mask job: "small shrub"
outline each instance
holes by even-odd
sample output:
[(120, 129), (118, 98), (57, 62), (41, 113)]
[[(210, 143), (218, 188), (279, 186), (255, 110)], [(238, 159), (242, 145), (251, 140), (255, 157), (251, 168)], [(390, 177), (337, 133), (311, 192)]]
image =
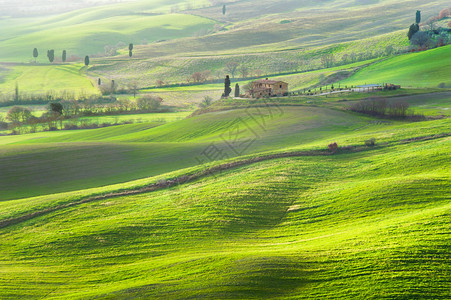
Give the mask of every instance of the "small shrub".
[(73, 130), (78, 129), (78, 126), (75, 124), (67, 123), (69, 124), (65, 124), (64, 127), (65, 130)]
[(328, 145), (329, 152), (330, 151), (334, 153), (338, 150), (338, 146), (336, 142), (334, 143), (332, 143)]
[(365, 145), (369, 147), (375, 146), (375, 138), (370, 138), (372, 139), (365, 140)]
[(438, 86), (438, 88), (446, 88), (446, 84), (442, 82), (442, 84), (441, 82)]

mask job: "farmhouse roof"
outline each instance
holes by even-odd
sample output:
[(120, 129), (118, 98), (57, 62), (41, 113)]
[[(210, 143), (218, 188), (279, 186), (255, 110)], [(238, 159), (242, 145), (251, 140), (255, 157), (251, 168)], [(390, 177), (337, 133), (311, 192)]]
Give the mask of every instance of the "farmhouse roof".
[(260, 79), (261, 80), (257, 80), (253, 82), (259, 83), (274, 84), (279, 83), (284, 81), (276, 80)]
[(368, 84), (364, 85), (359, 85), (356, 87), (361, 88), (375, 87), (379, 87), (382, 85), (376, 84)]

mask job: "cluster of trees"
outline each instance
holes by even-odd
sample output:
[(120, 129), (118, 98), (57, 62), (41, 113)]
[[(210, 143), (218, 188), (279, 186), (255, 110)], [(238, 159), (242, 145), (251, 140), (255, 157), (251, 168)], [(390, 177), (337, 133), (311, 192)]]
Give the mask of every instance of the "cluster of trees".
[[(134, 101), (123, 99), (117, 100), (111, 103), (104, 104), (89, 100), (84, 101), (68, 100), (53, 103), (49, 103), (48, 110), (39, 117), (33, 115), (32, 111), (28, 108), (20, 106), (15, 106), (10, 109), (7, 114), (6, 119), (0, 117), (0, 129), (11, 129), (16, 133), (20, 134), (23, 126), (30, 126), (30, 132), (36, 132), (37, 126), (47, 127), (47, 130), (56, 130), (59, 122), (60, 129), (63, 129), (63, 120), (75, 120), (80, 117), (90, 116), (113, 115), (136, 113), (154, 112), (158, 110), (163, 100), (161, 98), (148, 95), (146, 95)], [(4, 121), (10, 121), (9, 124)]]
[[(441, 10), (437, 16), (433, 16), (428, 19), (425, 23), (421, 23), (421, 12), (417, 11), (415, 18), (415, 22), (409, 28), (407, 35), (410, 41), (411, 45), (411, 51), (418, 50), (426, 50), (430, 48), (439, 47), (446, 45), (451, 43), (450, 30), (447, 28), (437, 27), (436, 25), (437, 21), (447, 18), (451, 15), (449, 7)], [(448, 27), (451, 27), (451, 21), (448, 22)], [(421, 30), (422, 27), (425, 30)]]
[[(383, 49), (377, 50), (367, 49), (366, 51), (358, 53), (354, 52), (339, 55), (332, 53), (325, 53), (316, 57), (306, 58), (301, 60), (273, 59), (265, 66), (274, 71), (271, 73), (266, 73), (261, 69), (251, 69), (247, 64), (236, 61), (227, 61), (223, 69), (219, 69), (213, 72), (209, 70), (194, 72), (186, 78), (186, 83), (199, 83), (220, 80), (226, 74), (230, 74), (230, 78), (259, 78), (264, 75), (277, 74), (288, 74), (292, 72), (309, 71), (332, 67), (385, 56), (389, 56), (402, 51), (395, 49), (392, 45), (388, 45)], [(161, 86), (165, 84), (162, 80), (157, 80), (157, 86)]]
[[(55, 51), (54, 49), (51, 49), (47, 50), (47, 57), (50, 63), (53, 63), (55, 59)], [(34, 59), (36, 64), (37, 58), (39, 56), (39, 52), (37, 48), (34, 48), (32, 54)], [(62, 62), (66, 62), (67, 58), (67, 51), (65, 50), (62, 51), (61, 60)]]
[(78, 101), (74, 100), (70, 101), (62, 101), (59, 103), (63, 106), (62, 115), (66, 118), (88, 116), (93, 116), (123, 114), (137, 113), (154, 112), (159, 109), (163, 100), (162, 98), (149, 95), (144, 95), (135, 101), (128, 99), (117, 99), (113, 98), (110, 103), (101, 103), (92, 100)]
[(56, 127), (59, 120), (62, 128), (62, 105), (58, 103), (53, 103), (49, 106), (49, 110), (43, 114), (39, 117), (34, 116), (28, 108), (17, 106), (12, 107), (8, 112), (6, 118), (8, 120), (12, 123), (8, 125), (7, 123), (3, 122), (3, 128), (1, 129), (6, 129), (8, 127), (12, 129), (14, 133), (21, 133), (21, 129), (23, 125), (29, 125), (31, 128), (30, 132), (36, 132), (36, 129), (39, 124), (47, 124), (49, 131)]
[(409, 104), (403, 101), (389, 101), (384, 98), (368, 98), (370, 99), (363, 100), (351, 105), (350, 110), (357, 112), (362, 113), (368, 114), (374, 116), (396, 118), (405, 118), (407, 115)]

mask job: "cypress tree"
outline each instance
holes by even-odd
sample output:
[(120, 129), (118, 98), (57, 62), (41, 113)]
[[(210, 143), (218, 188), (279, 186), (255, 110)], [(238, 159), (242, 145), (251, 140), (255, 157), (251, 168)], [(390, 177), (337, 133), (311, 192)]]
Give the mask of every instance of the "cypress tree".
[(90, 61), (89, 60), (89, 56), (85, 56), (84, 62), (86, 67), (87, 66), (88, 66)]
[(232, 90), (231, 91), (230, 84), (230, 79), (228, 74), (225, 79), (224, 98), (225, 97), (229, 97), (230, 94)]
[(133, 43), (130, 43), (129, 46), (129, 57), (132, 57), (133, 53), (132, 53), (134, 45), (133, 47)]
[(419, 24), (421, 21), (421, 11), (417, 10), (416, 15), (416, 24)]
[(62, 55), (62, 61), (65, 62), (66, 62), (66, 50), (63, 50)]
[(36, 64), (36, 59), (38, 56), (38, 50), (39, 49), (35, 48), (33, 50), (33, 57), (35, 58), (35, 62)]
[(98, 78), (98, 84), (100, 87), (101, 83), (101, 78)]
[(235, 97), (239, 97), (240, 95), (240, 88), (238, 82), (235, 86)]
[(19, 102), (19, 86), (17, 80), (15, 83), (15, 95), (14, 100), (15, 102)]
[(53, 50), (48, 50), (47, 53), (48, 58), (51, 63), (53, 63), (54, 59), (54, 50), (52, 49)]
[(419, 31), (419, 25), (417, 24), (412, 24), (409, 28), (408, 34), (407, 34), (410, 41), (412, 37), (415, 33)]
[(223, 15), (225, 15), (226, 11), (226, 6), (224, 3), (222, 10)]

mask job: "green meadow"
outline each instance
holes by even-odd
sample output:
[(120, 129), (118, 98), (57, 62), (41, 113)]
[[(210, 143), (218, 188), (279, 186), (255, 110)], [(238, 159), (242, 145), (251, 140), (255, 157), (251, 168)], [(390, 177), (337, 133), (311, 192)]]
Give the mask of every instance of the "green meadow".
[[(5, 14), (0, 21), (0, 100), (10, 101), (17, 90), (24, 100), (27, 95), (64, 94), (79, 98), (99, 96), (98, 77), (105, 88), (114, 79), (118, 89), (139, 86), (138, 96), (151, 95), (163, 98), (160, 113), (103, 115), (62, 120), (62, 125), (104, 124), (109, 126), (93, 129), (57, 130), (30, 133), (32, 124), (23, 125), (19, 133), (1, 123), (0, 144), (0, 299), (451, 299), (451, 159), (451, 45), (413, 53), (404, 53), (409, 44), (406, 34), (417, 10), (422, 10), (423, 22), (450, 4), (443, 0), (427, 2), (421, 0), (239, 1), (142, 0), (99, 5), (55, 15), (24, 17)], [(252, 76), (286, 81), (291, 92), (312, 89), (315, 93), (258, 99), (228, 97), (219, 100), (224, 88), (225, 65), (231, 61), (247, 66)], [(379, 97), (390, 103), (409, 103), (407, 118), (386, 118), (352, 112), (351, 104)], [(367, 92), (340, 91), (318, 94), (319, 87), (346, 87), (371, 84), (391, 83), (403, 86), (400, 90)], [(194, 72), (210, 71), (206, 83), (182, 86)], [(237, 71), (232, 78), (232, 89), (238, 82), (242, 92), (250, 80)], [(38, 117), (49, 109), (47, 104), (25, 105)], [(337, 64), (322, 69), (321, 56), (332, 53)], [(56, 63), (49, 64), (45, 55), (47, 48), (55, 49)], [(0, 106), (0, 122), (13, 106)], [(60, 63), (61, 50), (68, 50), (68, 63)], [(135, 101), (133, 95), (120, 93), (112, 96)], [(213, 102), (205, 108), (198, 104), (208, 96)], [(106, 48), (117, 47), (115, 55), (105, 56)], [(85, 55), (92, 57), (88, 68), (81, 63)], [(128, 56), (127, 44), (134, 43), (133, 57)], [(40, 49), (36, 63), (32, 57), (33, 47)], [(51, 124), (42, 123), (41, 129), (49, 130)]]
[(3, 69), (2, 73), (4, 74), (3, 81), (0, 81), (0, 89), (3, 94), (11, 94), (15, 93), (16, 83), (19, 90), (19, 95), (24, 94), (45, 94), (49, 92), (60, 94), (67, 92), (77, 95), (75, 96), (98, 94), (99, 92), (92, 81), (85, 75), (86, 68), (80, 64), (58, 65), (6, 65)]
[[(81, 61), (80, 57), (105, 53), (105, 46), (115, 46), (120, 42), (127, 44), (132, 43), (139, 45), (145, 40), (148, 42), (192, 36), (201, 29), (212, 28), (215, 22), (205, 18), (179, 13), (169, 14), (170, 7), (166, 1), (139, 1), (136, 3), (120, 4), (94, 7), (75, 11), (56, 16), (47, 16), (33, 19), (7, 18), (0, 19), (0, 26), (6, 30), (2, 35), (3, 39), (0, 43), (0, 61), (27, 62), (34, 61), (32, 54), (33, 48), (38, 48), (39, 53), (38, 62), (48, 62), (46, 55), (48, 49), (55, 49), (55, 57), (59, 58), (62, 51), (67, 49), (67, 57), (76, 56)], [(186, 5), (188, 1), (172, 1), (172, 5)], [(199, 6), (204, 4), (198, 1)]]
[[(450, 146), (449, 136), (431, 140), (400, 144), (392, 138), (393, 144), (355, 153), (345, 153), (322, 157), (306, 157), (278, 159), (232, 169), (190, 183), (159, 191), (96, 201), (58, 210), (2, 229), (1, 288), (2, 297), (103, 298), (141, 297), (178, 299), (195, 297), (241, 299), (269, 297), (282, 298), (382, 298), (449, 298), (449, 239), (445, 238), (449, 227), (449, 159), (446, 149)], [(55, 196), (1, 203), (2, 210), (14, 207), (29, 213), (74, 197), (69, 193)], [(411, 126), (418, 130), (422, 127), (437, 127), (431, 124), (416, 123)], [(35, 204), (24, 208), (26, 202)]]
[(341, 84), (355, 85), (362, 84), (373, 84), (392, 83), (399, 84), (405, 87), (437, 87), (441, 82), (447, 86), (451, 86), (451, 79), (449, 71), (451, 64), (451, 45), (442, 47), (422, 52), (407, 54), (390, 58), (384, 61), (365, 68), (361, 70), (353, 76), (341, 82)]

